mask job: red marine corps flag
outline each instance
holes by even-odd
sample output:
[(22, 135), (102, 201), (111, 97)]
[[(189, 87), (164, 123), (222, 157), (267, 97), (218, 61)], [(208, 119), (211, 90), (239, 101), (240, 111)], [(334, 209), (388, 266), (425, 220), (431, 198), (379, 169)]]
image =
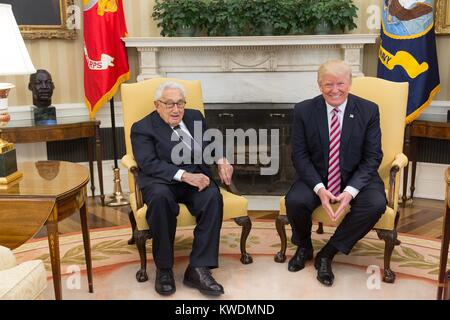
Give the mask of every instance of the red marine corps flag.
[(84, 54), (85, 58), (84, 69), (84, 80), (85, 102), (89, 110), (90, 117), (93, 118), (101, 106), (113, 97), (121, 83), (128, 80), (130, 77), (127, 55), (125, 46), (121, 38), (127, 36), (127, 32), (122, 2), (122, 0), (83, 0), (84, 18)]

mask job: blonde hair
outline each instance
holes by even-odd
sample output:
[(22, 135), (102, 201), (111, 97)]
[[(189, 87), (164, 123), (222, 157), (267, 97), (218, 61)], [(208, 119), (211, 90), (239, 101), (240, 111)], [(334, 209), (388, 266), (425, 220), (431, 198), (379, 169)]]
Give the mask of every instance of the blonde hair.
[(341, 60), (335, 59), (337, 60), (330, 60), (326, 62), (321, 65), (320, 66), (318, 70), (317, 79), (319, 85), (322, 78), (326, 75), (330, 75), (338, 77), (339, 76), (348, 76), (349, 82), (351, 85), (352, 77), (352, 71), (349, 65), (345, 62)]

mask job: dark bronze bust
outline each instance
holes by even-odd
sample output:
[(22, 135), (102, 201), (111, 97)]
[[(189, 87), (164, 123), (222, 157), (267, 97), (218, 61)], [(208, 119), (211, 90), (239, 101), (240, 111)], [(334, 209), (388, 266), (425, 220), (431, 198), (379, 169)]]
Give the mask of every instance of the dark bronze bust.
[(51, 75), (47, 70), (40, 69), (35, 73), (30, 75), (30, 79), (28, 87), (32, 92), (33, 96), (33, 103), (34, 107), (32, 107), (34, 116), (35, 124), (40, 125), (47, 125), (56, 123), (56, 112), (55, 107), (51, 106), (52, 95), (55, 88)]

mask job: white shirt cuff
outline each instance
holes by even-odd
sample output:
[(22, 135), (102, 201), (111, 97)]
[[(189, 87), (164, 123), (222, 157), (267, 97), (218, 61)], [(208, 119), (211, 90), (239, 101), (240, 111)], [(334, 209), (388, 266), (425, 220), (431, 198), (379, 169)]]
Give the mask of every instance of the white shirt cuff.
[(347, 186), (344, 190), (345, 193), (345, 191), (351, 194), (353, 198), (353, 199), (358, 195), (359, 191), (359, 190), (351, 186)]
[(173, 180), (175, 180), (181, 182), (181, 178), (183, 174), (183, 173), (187, 172), (185, 170), (179, 169), (173, 178)]
[(318, 193), (321, 188), (325, 188), (324, 184), (323, 183), (319, 183), (313, 188), (315, 189), (313, 189), (316, 194), (318, 195)]

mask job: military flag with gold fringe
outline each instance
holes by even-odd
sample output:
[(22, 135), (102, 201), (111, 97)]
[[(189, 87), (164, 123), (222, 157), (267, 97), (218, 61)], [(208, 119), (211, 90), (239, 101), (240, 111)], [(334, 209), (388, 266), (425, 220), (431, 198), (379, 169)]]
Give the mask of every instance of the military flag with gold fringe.
[(127, 31), (124, 14), (122, 0), (83, 0), (84, 18), (84, 78), (85, 102), (89, 110), (90, 117), (93, 118), (102, 105), (113, 97), (121, 83), (128, 80), (130, 76), (127, 54), (125, 45), (121, 38), (127, 36)]

